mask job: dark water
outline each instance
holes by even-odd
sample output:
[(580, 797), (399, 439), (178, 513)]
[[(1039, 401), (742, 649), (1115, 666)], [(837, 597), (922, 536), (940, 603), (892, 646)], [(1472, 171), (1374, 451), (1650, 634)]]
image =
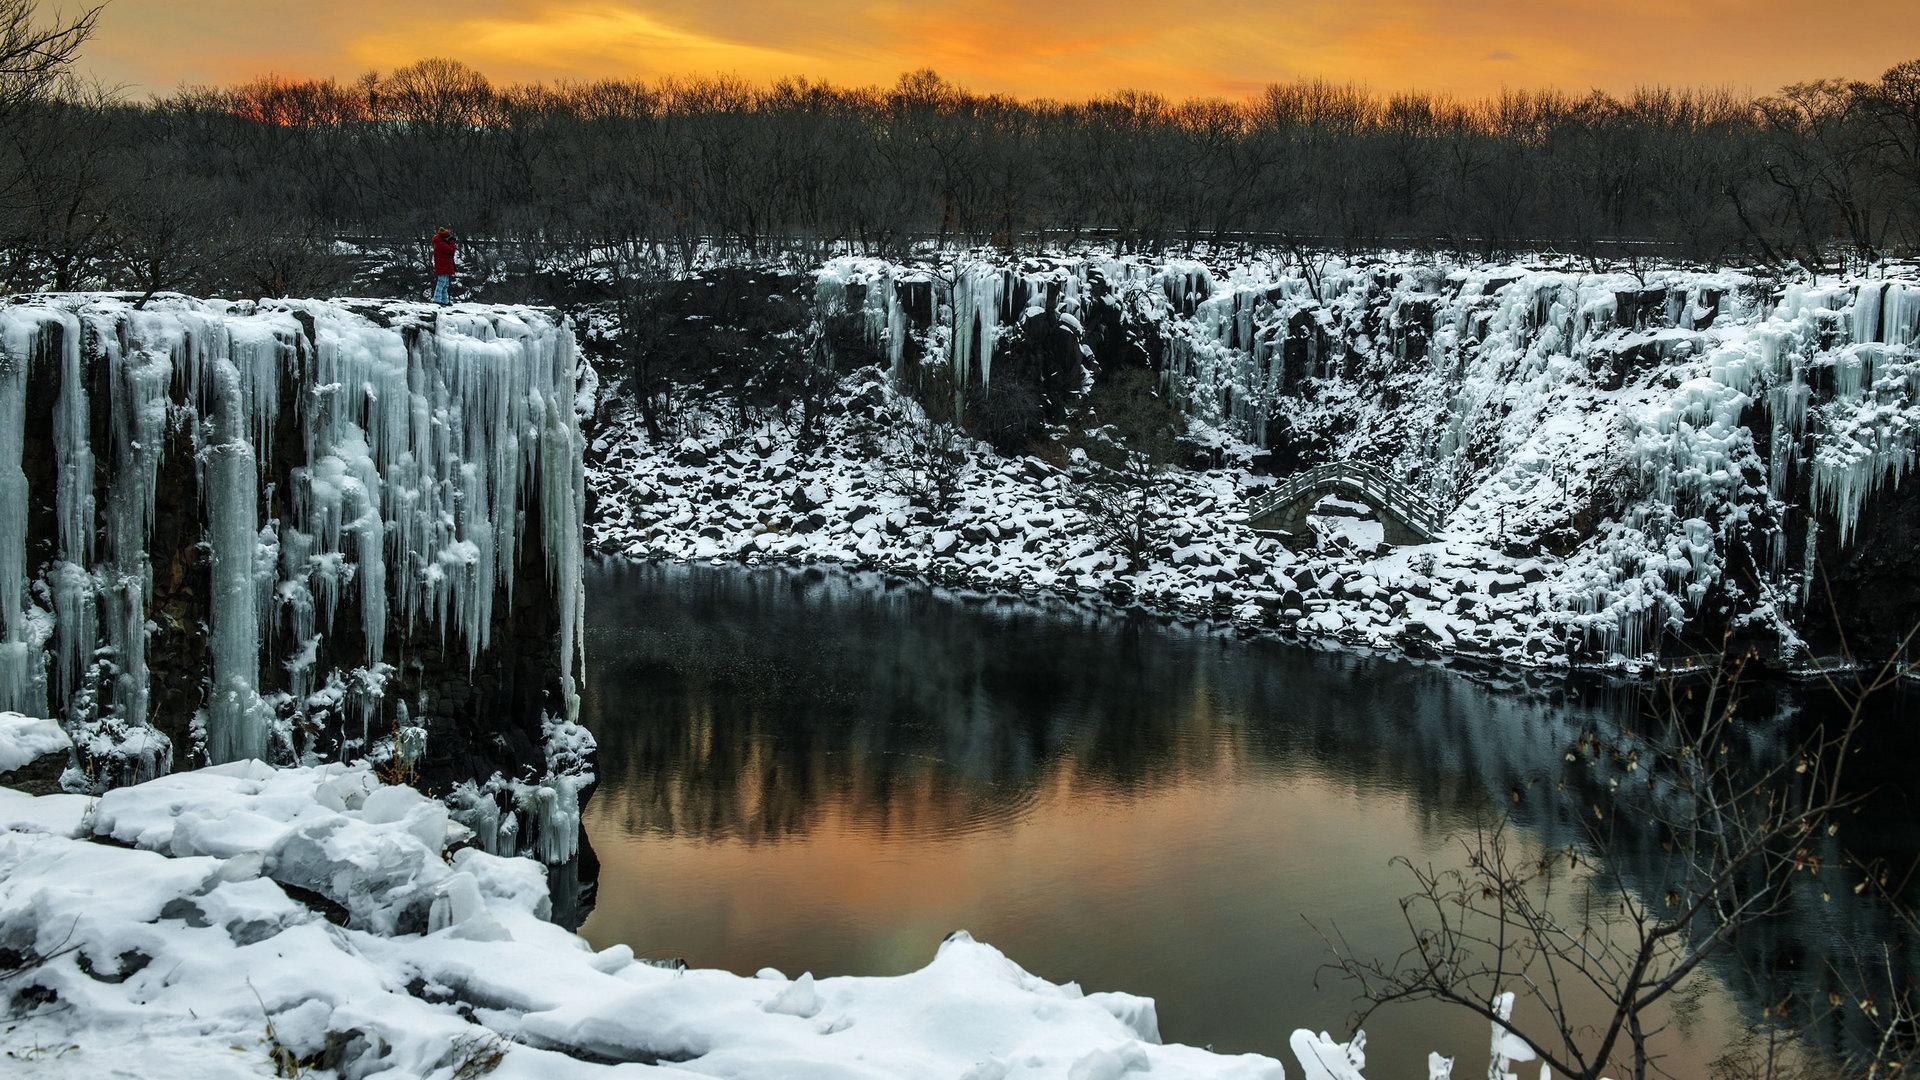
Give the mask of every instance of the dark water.
[[(882, 578), (792, 570), (606, 564), (589, 578), (587, 722), (599, 737), (601, 785), (587, 808), (586, 831), (602, 865), (597, 905), (582, 930), (591, 941), (743, 972), (890, 975), (924, 966), (946, 932), (963, 927), (1046, 979), (1154, 996), (1166, 1040), (1280, 1055), (1294, 1027), (1346, 1032), (1352, 988), (1326, 971), (1326, 930), (1388, 957), (1408, 944), (1397, 902), (1412, 886), (1396, 859), (1457, 863), (1457, 836), (1491, 812), (1513, 809), (1529, 844), (1573, 841), (1581, 806), (1532, 779), (1560, 775), (1562, 754), (1582, 730), (1620, 724), (1644, 706), (1636, 690), (1603, 684), (1489, 685), (1443, 669), (1236, 638), (1093, 609), (965, 596)], [(1892, 939), (1883, 918), (1842, 897), (1742, 942), (1665, 1040), (1670, 1074), (1699, 1077), (1774, 991), (1753, 989), (1753, 969), (1814, 983), (1835, 954)], [(1407, 1006), (1368, 1019), (1371, 1076), (1424, 1076), (1427, 1050), (1459, 1055), (1457, 1077), (1484, 1071), (1488, 1026), (1439, 1007)], [(1920, 849), (1907, 808), (1896, 801), (1859, 840), (1893, 854)], [(1867, 763), (1886, 779), (1904, 779), (1912, 739)], [(1626, 838), (1617, 859), (1648, 860), (1652, 842)], [(1776, 706), (1783, 714), (1807, 708), (1790, 692)], [(1844, 1023), (1816, 1040), (1844, 1045)]]

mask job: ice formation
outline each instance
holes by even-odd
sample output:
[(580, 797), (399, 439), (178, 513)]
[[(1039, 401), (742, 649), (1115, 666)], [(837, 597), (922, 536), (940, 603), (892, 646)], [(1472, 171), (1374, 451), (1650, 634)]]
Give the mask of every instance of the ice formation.
[(1002, 330), (1049, 311), (1077, 328), (1093, 299), (1131, 289), (1156, 293), (1172, 311), (1192, 316), (1196, 304), (1213, 290), (1212, 274), (1198, 262), (1175, 260), (1159, 263), (1117, 258), (1031, 261), (1010, 266), (991, 259), (970, 259), (942, 269), (903, 265), (876, 258), (846, 257), (829, 261), (816, 275), (816, 302), (823, 318), (858, 313), (870, 343), (887, 355), (893, 375), (901, 374), (910, 337), (919, 336), (951, 365), (957, 385), (990, 384), (995, 345)]
[[(140, 310), (115, 297), (51, 296), (15, 301), (0, 313), (0, 708), (60, 717), (71, 726), (147, 747), (125, 780), (165, 771), (168, 753), (151, 735), (150, 646), (157, 562), (184, 560), (184, 550), (155, 551), (163, 469), (190, 467), (198, 534), (207, 551), (208, 690), (199, 718), (206, 761), (288, 757), (290, 721), (316, 711), (354, 712), (344, 737), (368, 741), (398, 660), (396, 638), (426, 632), (473, 663), (488, 649), (497, 605), (511, 602), (522, 551), (534, 531), (558, 607), (561, 711), (573, 716), (581, 614), (582, 442), (574, 412), (576, 360), (570, 328), (546, 309), (300, 301), (224, 302), (162, 297)], [(23, 436), (39, 413), (50, 414), (51, 464)], [(358, 633), (338, 636), (335, 618), (348, 610)], [(52, 530), (37, 525), (42, 500), (53, 502)]]
[(514, 781), (495, 773), (485, 784), (469, 781), (458, 784), (446, 799), (455, 820), (474, 834), (473, 843), (486, 853), (499, 855), (532, 854), (548, 864), (562, 864), (577, 855), (581, 823), (580, 790), (593, 776), (556, 767), (538, 781)]
[(1250, 258), (1226, 267), (1140, 257), (1057, 257), (902, 265), (869, 258), (832, 259), (816, 275), (820, 318), (857, 315), (898, 383), (913, 360), (950, 365), (957, 385), (989, 384), (997, 335), (1043, 311), (1079, 331), (1104, 307), (1107, 322), (1151, 333), (1162, 381), (1202, 431), (1305, 460), (1358, 458), (1403, 477), (1448, 511), (1448, 538), (1555, 556), (1560, 571), (1541, 590), (1538, 622), (1580, 657), (1644, 657), (1712, 606), (1734, 627), (1760, 626), (1787, 643), (1815, 585), (1819, 543), (1851, 544), (1868, 501), (1900, 484), (1920, 451), (1920, 281), (1866, 279), (1781, 287), (1742, 273), (1671, 270), (1601, 273), (1393, 258), (1304, 267), (1290, 258)]

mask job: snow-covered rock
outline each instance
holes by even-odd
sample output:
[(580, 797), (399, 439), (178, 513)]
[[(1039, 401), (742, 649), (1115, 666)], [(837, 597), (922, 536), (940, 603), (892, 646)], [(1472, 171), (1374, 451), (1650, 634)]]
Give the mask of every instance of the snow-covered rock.
[(10, 788), (0, 787), (0, 832), (12, 831), (35, 832), (72, 837), (91, 835), (91, 812), (95, 800), (88, 796), (66, 793), (36, 797)]
[(0, 798), (0, 818), (28, 831), (0, 832), (0, 946), (39, 959), (8, 985), (24, 1001), (58, 1001), (58, 1007), (26, 1008), (8, 1018), (9, 1046), (29, 1049), (31, 1075), (55, 1079), (107, 1076), (138, 1062), (152, 1075), (223, 1077), (269, 1075), (283, 1062), (351, 1077), (444, 1077), (498, 1054), (491, 1077), (712, 1076), (774, 1080), (795, 1077), (1146, 1077), (1280, 1080), (1286, 1071), (1273, 1059), (1159, 1044), (1151, 1002), (1120, 993), (1093, 994), (1045, 981), (961, 932), (948, 936), (923, 970), (892, 978), (743, 976), (638, 963), (623, 946), (593, 953), (578, 936), (545, 921), (546, 879), (538, 863), (464, 848), (448, 856), (429, 843), (445, 825), (422, 795), (380, 785), (363, 766), (274, 770), (238, 762), (119, 789), (101, 798), (89, 821), (74, 816), (73, 796)]
[(15, 712), (0, 712), (0, 775), (19, 769), (43, 756), (68, 751), (72, 746), (71, 740), (58, 723), (50, 719), (25, 716)]

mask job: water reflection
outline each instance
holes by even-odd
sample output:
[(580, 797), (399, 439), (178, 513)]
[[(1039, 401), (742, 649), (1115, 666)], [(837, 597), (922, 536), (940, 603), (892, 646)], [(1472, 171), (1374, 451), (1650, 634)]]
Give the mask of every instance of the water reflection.
[[(1350, 1005), (1340, 986), (1316, 993), (1308, 982), (1327, 955), (1303, 914), (1392, 952), (1404, 941), (1394, 901), (1409, 885), (1391, 857), (1449, 858), (1444, 840), (1493, 805), (1511, 805), (1533, 835), (1555, 845), (1577, 839), (1581, 803), (1532, 780), (1561, 775), (1563, 750), (1584, 730), (1617, 728), (1639, 714), (1639, 693), (1606, 683), (1488, 686), (1440, 669), (1230, 638), (1110, 610), (963, 595), (873, 576), (800, 571), (605, 564), (592, 575), (585, 715), (601, 741), (601, 786), (588, 808), (587, 831), (603, 863), (597, 907), (583, 930), (592, 939), (747, 972), (764, 965), (834, 974), (885, 974), (920, 967), (945, 931), (964, 926), (1045, 977), (1155, 995), (1168, 1039), (1278, 1053), (1292, 1026), (1339, 1028)], [(1803, 925), (1741, 942), (1748, 965), (1724, 964), (1739, 1003), (1711, 995), (1669, 1065), (1706, 1065), (1740, 1017), (1777, 990), (1751, 978), (1805, 980), (1831, 949), (1889, 937), (1867, 905), (1818, 903)], [(1483, 1026), (1416, 1010), (1370, 1021), (1376, 1075), (1418, 1075), (1430, 1047), (1476, 1059), (1486, 1043)], [(1654, 881), (1654, 838), (1626, 836), (1614, 856)], [(1892, 853), (1914, 850), (1913, 836), (1897, 827), (1869, 838)]]

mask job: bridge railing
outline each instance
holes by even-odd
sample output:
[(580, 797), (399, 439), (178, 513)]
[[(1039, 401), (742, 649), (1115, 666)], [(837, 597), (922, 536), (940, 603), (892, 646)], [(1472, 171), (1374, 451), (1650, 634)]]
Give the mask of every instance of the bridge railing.
[(1286, 478), (1248, 507), (1246, 514), (1252, 520), (1292, 503), (1318, 489), (1346, 486), (1368, 497), (1382, 509), (1403, 521), (1409, 528), (1429, 539), (1438, 535), (1445, 518), (1433, 504), (1408, 484), (1372, 465), (1353, 460), (1322, 464)]

